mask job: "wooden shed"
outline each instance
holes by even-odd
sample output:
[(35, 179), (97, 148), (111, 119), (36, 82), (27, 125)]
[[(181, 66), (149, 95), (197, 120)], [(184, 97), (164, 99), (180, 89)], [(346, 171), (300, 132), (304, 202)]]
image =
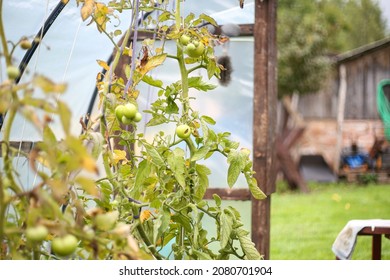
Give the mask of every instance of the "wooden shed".
[(377, 85), (384, 79), (390, 79), (390, 38), (386, 38), (339, 55), (335, 57), (333, 73), (327, 81), (321, 81), (324, 85), (319, 92), (301, 97), (298, 102), (298, 110), (305, 120), (306, 126), (305, 132), (293, 151), (294, 156), (297, 160), (303, 155), (321, 154), (328, 164), (338, 174), (340, 154), (343, 148), (349, 147), (354, 142), (364, 150), (369, 151), (377, 138), (383, 137), (383, 125), (377, 110), (376, 100), (377, 92)]

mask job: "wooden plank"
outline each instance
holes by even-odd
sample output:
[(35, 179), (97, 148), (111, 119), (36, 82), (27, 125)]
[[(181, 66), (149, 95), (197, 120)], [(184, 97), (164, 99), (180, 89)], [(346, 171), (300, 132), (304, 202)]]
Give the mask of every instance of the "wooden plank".
[[(239, 37), (252, 36), (253, 36), (254, 30), (254, 24), (241, 24), (237, 25), (240, 27), (240, 32)], [(138, 33), (138, 40), (142, 41), (143, 40), (150, 38), (153, 38), (153, 34), (154, 30), (152, 29), (148, 29), (150, 30), (139, 30)], [(220, 25), (216, 27), (215, 33), (216, 35), (220, 35), (221, 33), (221, 29), (222, 25)]]
[(277, 95), (276, 90), (276, 16), (277, 0), (255, 0), (254, 49), (254, 83), (253, 118), (253, 168), (256, 173), (255, 176), (261, 188), (268, 196), (266, 199), (258, 201), (252, 198), (252, 239), (255, 243), (256, 247), (265, 259), (269, 259), (270, 237), (270, 213), (271, 199), (270, 195), (275, 191), (276, 169), (275, 144), (276, 114)]
[(237, 200), (246, 201), (251, 200), (251, 195), (249, 189), (239, 189), (219, 188), (210, 188), (208, 189), (207, 189), (205, 194), (204, 199), (213, 199), (213, 194), (216, 194), (224, 200)]
[(347, 79), (346, 68), (344, 64), (339, 65), (339, 78), (338, 103), (337, 126), (337, 139), (335, 157), (333, 169), (337, 174), (339, 171), (340, 161), (340, 157), (342, 148), (343, 140), (343, 127), (345, 112), (345, 108), (347, 88)]
[[(32, 150), (35, 145), (39, 143), (40, 142), (28, 141), (12, 141), (11, 140), (10, 145), (13, 149), (21, 150), (20, 151), (24, 153), (28, 153)], [(0, 158), (2, 154), (2, 141), (0, 141)]]

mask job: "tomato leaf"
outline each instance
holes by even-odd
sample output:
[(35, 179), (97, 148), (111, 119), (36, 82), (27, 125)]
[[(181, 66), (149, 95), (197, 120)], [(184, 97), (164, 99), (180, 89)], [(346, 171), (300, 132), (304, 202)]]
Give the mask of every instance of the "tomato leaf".
[(160, 167), (165, 166), (165, 164), (164, 160), (157, 150), (156, 149), (156, 148), (149, 144), (145, 142), (143, 142), (145, 148), (147, 152), (151, 159), (151, 162), (157, 166)]
[(149, 176), (151, 171), (151, 166), (148, 162), (147, 160), (144, 160), (139, 163), (137, 171), (135, 178), (134, 189), (133, 187), (132, 193), (134, 198), (137, 199), (139, 198), (142, 188), (143, 185), (145, 181)]
[(113, 151), (113, 162), (115, 165), (122, 161), (125, 162), (127, 162), (127, 158), (126, 151), (122, 150), (118, 150), (116, 149), (114, 150)]
[(204, 121), (209, 124), (214, 125), (216, 124), (216, 121), (212, 118), (208, 116), (203, 116), (202, 115), (201, 120)]
[(222, 200), (217, 194), (213, 194), (213, 198), (217, 206), (220, 207), (221, 205)]
[(211, 84), (209, 84), (203, 81), (202, 78), (203, 77), (190, 77), (188, 80), (188, 85), (190, 88), (194, 88), (198, 90), (205, 91), (212, 90), (216, 88), (218, 86)]
[(259, 260), (263, 258), (261, 256), (255, 247), (255, 245), (248, 236), (249, 232), (241, 228), (237, 228), (236, 230), (236, 234), (244, 253), (245, 253), (245, 258), (249, 260)]
[(218, 68), (216, 61), (214, 59), (210, 59), (208, 64), (207, 65), (207, 70), (208, 78), (210, 79), (217, 73), (218, 73), (219, 66)]
[(209, 186), (209, 181), (208, 177), (211, 173), (210, 169), (207, 167), (206, 166), (197, 164), (196, 167), (196, 172), (198, 176), (198, 183), (195, 190), (195, 197), (199, 199), (201, 201), (203, 198), (206, 191)]
[(58, 142), (54, 133), (50, 127), (51, 126), (44, 126), (43, 133), (43, 139), (46, 144), (55, 146), (56, 144), (57, 146)]
[(75, 181), (85, 192), (92, 196), (97, 197), (99, 194), (97, 186), (95, 180), (89, 178), (83, 177), (77, 177)]
[(220, 241), (221, 247), (222, 249), (226, 247), (230, 238), (231, 232), (232, 234), (234, 220), (232, 216), (228, 213), (225, 213), (225, 211), (222, 211), (220, 217), (220, 225), (221, 223), (220, 230)]
[(198, 258), (196, 259), (201, 260), (212, 260), (212, 257), (211, 259), (210, 255), (207, 254), (198, 250), (194, 249), (192, 249), (193, 254), (195, 254)]
[(227, 178), (228, 184), (230, 188), (235, 184), (242, 170), (242, 165), (243, 165), (241, 160), (240, 153), (236, 151), (233, 151), (229, 153), (228, 158), (228, 163), (231, 165), (229, 165)]
[(150, 85), (155, 87), (162, 88), (163, 84), (164, 83), (160, 80), (157, 80), (153, 78), (154, 77), (148, 75), (144, 75), (142, 79), (142, 81)]
[(185, 153), (182, 149), (178, 148), (177, 148), (168, 156), (167, 160), (170, 168), (179, 184), (180, 184), (184, 189), (186, 185), (185, 176), (185, 169), (186, 169), (184, 157)]
[(70, 133), (71, 121), (71, 112), (67, 105), (64, 102), (58, 101), (58, 111), (62, 126), (64, 130), (64, 131), (67, 135)]
[(193, 13), (192, 13), (188, 14), (188, 16), (184, 19), (184, 23), (187, 25), (195, 18), (195, 14)]
[(85, 0), (85, 1), (81, 9), (81, 16), (83, 21), (84, 21), (90, 17), (93, 13), (95, 5), (95, 1), (93, 0)]
[(259, 199), (259, 200), (263, 199), (267, 197), (264, 193), (258, 186), (257, 181), (254, 177), (246, 176), (247, 181), (249, 189), (251, 193), (255, 199)]
[(168, 20), (174, 17), (172, 15), (170, 12), (166, 11), (165, 11), (158, 17), (158, 21), (161, 22), (163, 22)]
[(171, 217), (171, 213), (168, 207), (167, 206), (163, 206), (160, 210), (161, 215), (158, 216), (157, 219), (154, 224), (154, 243), (158, 242), (157, 241), (164, 233), (168, 228), (170, 223)]
[(152, 70), (158, 66), (164, 63), (165, 60), (167, 56), (167, 54), (159, 54), (161, 55), (157, 55), (150, 58), (148, 60), (144, 66), (140, 66), (140, 70), (139, 71), (142, 76), (146, 74), (148, 72)]
[(211, 148), (207, 146), (203, 146), (197, 150), (196, 151), (191, 158), (191, 161), (197, 161), (205, 157), (208, 153), (210, 149)]
[(211, 24), (215, 26), (218, 26), (217, 22), (211, 17), (205, 14), (201, 14), (199, 17), (199, 19), (201, 19), (205, 21), (210, 23)]
[(111, 70), (110, 69), (109, 65), (104, 61), (102, 60), (97, 60), (98, 65), (107, 71)]

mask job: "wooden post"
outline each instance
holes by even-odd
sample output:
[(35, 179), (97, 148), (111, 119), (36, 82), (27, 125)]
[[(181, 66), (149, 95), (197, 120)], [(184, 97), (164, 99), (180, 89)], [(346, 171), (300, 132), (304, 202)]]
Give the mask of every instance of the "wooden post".
[(345, 65), (341, 64), (339, 67), (339, 82), (338, 99), (338, 103), (337, 126), (337, 139), (335, 157), (334, 166), (334, 170), (337, 174), (339, 173), (340, 159), (341, 152), (342, 148), (343, 129), (344, 117), (346, 97), (347, 86), (346, 69)]
[(275, 190), (276, 171), (275, 166), (275, 146), (277, 90), (276, 81), (276, 18), (277, 0), (255, 0), (254, 48), (254, 92), (253, 115), (253, 160), (255, 176), (261, 188), (268, 196), (265, 200), (260, 201), (252, 199), (252, 239), (255, 243), (256, 247), (265, 259), (269, 259), (270, 239), (270, 217), (271, 195)]

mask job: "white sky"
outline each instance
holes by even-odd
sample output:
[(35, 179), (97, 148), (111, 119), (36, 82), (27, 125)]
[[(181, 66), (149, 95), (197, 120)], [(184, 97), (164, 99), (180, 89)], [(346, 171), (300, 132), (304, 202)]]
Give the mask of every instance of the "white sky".
[(379, 3), (383, 10), (383, 14), (387, 21), (387, 24), (389, 30), (390, 28), (390, 1), (388, 0), (378, 0)]

